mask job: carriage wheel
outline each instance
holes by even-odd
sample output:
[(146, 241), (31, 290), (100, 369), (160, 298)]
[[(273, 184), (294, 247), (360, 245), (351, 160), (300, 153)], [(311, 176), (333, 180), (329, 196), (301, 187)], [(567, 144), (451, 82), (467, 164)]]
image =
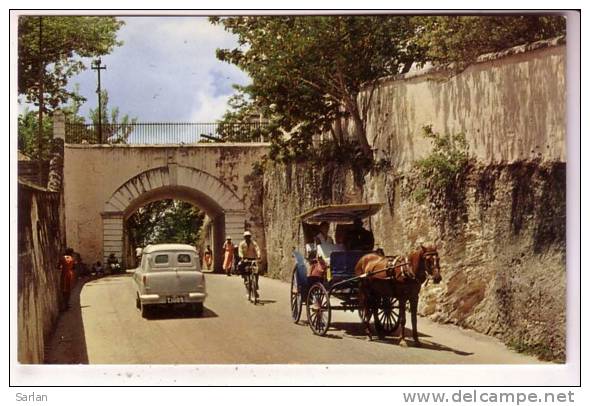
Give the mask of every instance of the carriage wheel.
[(291, 315), (294, 323), (298, 323), (301, 317), (303, 301), (301, 289), (302, 287), (298, 285), (297, 276), (297, 268), (296, 265), (292, 273), (291, 286), (290, 302), (291, 306)]
[(314, 334), (322, 336), (325, 335), (329, 327), (331, 318), (331, 310), (328, 293), (323, 285), (319, 283), (315, 283), (309, 290), (306, 303), (308, 323)]
[(376, 323), (375, 329), (379, 329), (378, 325), (379, 324), (383, 332), (387, 334), (391, 334), (396, 331), (399, 325), (400, 304), (397, 298), (393, 297), (382, 297), (379, 303), (379, 306), (377, 312), (377, 316), (379, 323)]
[(365, 313), (365, 309), (361, 307), (359, 307), (358, 310), (359, 317), (361, 321), (361, 322), (365, 322), (365, 317), (369, 317), (368, 318), (366, 321), (366, 322), (370, 322), (372, 315), (370, 311), (367, 316)]

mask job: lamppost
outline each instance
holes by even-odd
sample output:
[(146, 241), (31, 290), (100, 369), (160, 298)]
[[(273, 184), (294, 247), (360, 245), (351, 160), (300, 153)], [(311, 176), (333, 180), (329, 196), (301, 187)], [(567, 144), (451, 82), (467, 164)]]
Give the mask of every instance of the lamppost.
[(97, 70), (98, 78), (97, 95), (98, 93), (98, 118), (99, 136), (99, 140), (101, 144), (103, 143), (102, 130), (102, 114), (101, 91), (101, 87), (100, 70), (106, 70), (106, 66), (101, 66), (101, 59), (99, 58), (92, 62), (91, 69), (93, 70)]

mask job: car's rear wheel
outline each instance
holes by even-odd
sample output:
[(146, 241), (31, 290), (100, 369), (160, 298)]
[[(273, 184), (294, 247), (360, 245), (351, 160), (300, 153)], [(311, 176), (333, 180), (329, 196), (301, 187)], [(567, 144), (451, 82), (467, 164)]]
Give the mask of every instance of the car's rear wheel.
[(141, 309), (141, 302), (139, 298), (139, 295), (136, 295), (136, 307), (137, 309)]
[(141, 314), (143, 318), (149, 318), (151, 317), (153, 313), (153, 307), (142, 303), (141, 306)]

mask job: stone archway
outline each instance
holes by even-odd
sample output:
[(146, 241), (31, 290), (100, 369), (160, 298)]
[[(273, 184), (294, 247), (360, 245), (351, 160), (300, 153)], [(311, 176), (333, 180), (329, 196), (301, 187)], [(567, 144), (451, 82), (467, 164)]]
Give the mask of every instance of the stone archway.
[(167, 199), (178, 199), (186, 201), (199, 207), (212, 219), (215, 257), (215, 270), (220, 272), (222, 246), (225, 235), (230, 235), (234, 241), (240, 241), (244, 228), (245, 210), (243, 201), (228, 187), (219, 179), (203, 171), (194, 168), (186, 167), (175, 164), (168, 165), (145, 171), (128, 180), (114, 191), (106, 203), (102, 212), (103, 236), (102, 242), (104, 261), (110, 253), (115, 253), (120, 261), (124, 261), (125, 243), (125, 220), (140, 207), (152, 201)]

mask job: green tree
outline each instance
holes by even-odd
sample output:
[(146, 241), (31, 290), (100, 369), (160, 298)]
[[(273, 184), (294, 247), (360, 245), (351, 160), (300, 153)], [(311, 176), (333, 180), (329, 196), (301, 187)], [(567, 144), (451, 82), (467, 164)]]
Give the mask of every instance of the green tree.
[[(251, 76), (253, 84), (238, 89), (248, 97), (247, 108), (262, 114), (269, 120), (267, 131), (276, 145), (287, 154), (303, 155), (307, 153), (314, 134), (331, 131), (337, 143), (343, 141), (343, 136), (333, 129), (334, 119), (348, 117), (353, 123), (353, 136), (364, 156), (371, 157), (372, 153), (366, 134), (367, 112), (377, 80), (381, 77), (407, 71), (418, 55), (419, 49), (410, 42), (413, 33), (408, 16), (288, 16), (270, 17), (250, 16), (225, 18), (213, 17), (209, 20), (215, 24), (221, 24), (229, 31), (237, 35), (239, 46), (234, 49), (217, 49), (217, 58), (236, 65)], [(358, 98), (359, 93), (364, 85), (368, 86), (368, 97)], [(225, 118), (236, 118), (234, 111)]]
[(38, 146), (38, 138), (40, 133), (42, 134), (44, 145), (52, 136), (52, 129), (53, 125), (52, 120), (43, 120), (43, 128), (41, 132), (39, 126), (38, 113), (27, 108), (23, 112), (19, 114), (18, 121), (18, 149), (26, 155), (44, 160), (48, 158), (47, 153), (49, 151), (43, 151), (43, 153), (39, 155)]
[(101, 56), (112, 52), (113, 48), (123, 43), (116, 40), (116, 33), (124, 23), (112, 17), (50, 16), (20, 16), (18, 24), (18, 92), (26, 97), (26, 101), (40, 106), (44, 109), (55, 108), (61, 104), (66, 103), (72, 97), (79, 98), (78, 94), (67, 91), (66, 86), (69, 79), (86, 68), (80, 58)]
[(566, 34), (566, 21), (564, 16), (550, 16), (526, 15), (516, 16), (510, 15), (497, 16), (425, 16), (413, 17), (412, 22), (416, 32), (415, 46), (424, 50), (426, 60), (441, 64), (457, 63), (459, 68), (463, 68), (474, 61), (480, 55), (491, 52), (496, 52), (510, 47)]
[(195, 245), (204, 219), (204, 213), (197, 208), (189, 203), (182, 201), (168, 199), (149, 203), (137, 210), (127, 221), (127, 228), (129, 234), (132, 247), (144, 247), (149, 244), (166, 243), (183, 243)]
[(260, 114), (258, 110), (250, 101), (250, 99), (241, 86), (235, 84), (236, 93), (228, 100), (229, 109), (218, 123), (217, 132), (224, 141), (245, 142), (257, 139), (264, 136), (266, 132), (264, 127), (260, 122)]
[[(86, 67), (80, 58), (98, 56), (107, 54), (122, 43), (116, 40), (116, 33), (124, 23), (113, 17), (63, 16), (20, 16), (18, 23), (18, 92), (25, 97), (26, 102), (35, 104), (38, 108), (38, 116), (39, 128), (44, 128), (43, 119), (45, 113), (54, 109), (72, 99), (82, 100), (79, 95), (66, 89), (67, 81)], [(38, 153), (41, 154), (43, 149), (43, 136), (39, 132), (38, 143), (39, 141)]]
[[(210, 18), (211, 23), (221, 24), (229, 31), (237, 35), (239, 45), (234, 49), (217, 49), (217, 56), (220, 60), (235, 64), (251, 76), (253, 84), (237, 88), (238, 92), (222, 121), (226, 126), (233, 122), (249, 122), (253, 114), (261, 114), (269, 121), (266, 130), (272, 143), (271, 157), (308, 157), (313, 135), (330, 132), (336, 148), (346, 143), (340, 118), (347, 118), (352, 122), (353, 134), (364, 157), (372, 158), (366, 131), (368, 110), (378, 79), (384, 76), (407, 72), (413, 64), (420, 66), (429, 61), (439, 65), (454, 62), (460, 67), (466, 66), (483, 53), (501, 50), (516, 45), (565, 34), (565, 18), (557, 16), (291, 16)], [(233, 132), (223, 134), (228, 138), (236, 137)], [(250, 136), (257, 137), (258, 133), (253, 132)], [(365, 92), (359, 97), (362, 88)]]
[[(130, 118), (128, 114), (119, 117), (120, 111), (118, 107), (114, 107), (110, 109), (108, 105), (109, 101), (108, 90), (101, 90), (101, 96), (102, 101), (101, 106), (102, 110), (101, 119), (103, 131), (103, 140), (110, 143), (126, 143), (129, 136), (132, 132), (134, 127), (133, 125), (137, 122), (137, 118)], [(98, 107), (95, 109), (90, 109), (89, 114), (90, 119), (96, 128), (99, 122), (98, 117)]]
[[(31, 157), (41, 158), (42, 161), (48, 159), (48, 149), (39, 150), (39, 144), (38, 140), (40, 132), (39, 129), (39, 118), (38, 113), (27, 108), (23, 112), (19, 114), (18, 121), (18, 147), (21, 152)], [(84, 118), (78, 113), (82, 103), (80, 97), (78, 97), (79, 91), (79, 87), (77, 83), (73, 88), (72, 92), (76, 97), (71, 98), (67, 105), (61, 107), (62, 111), (69, 123), (84, 123)], [(48, 145), (48, 141), (53, 138), (53, 118), (50, 115), (43, 120), (42, 145)]]

